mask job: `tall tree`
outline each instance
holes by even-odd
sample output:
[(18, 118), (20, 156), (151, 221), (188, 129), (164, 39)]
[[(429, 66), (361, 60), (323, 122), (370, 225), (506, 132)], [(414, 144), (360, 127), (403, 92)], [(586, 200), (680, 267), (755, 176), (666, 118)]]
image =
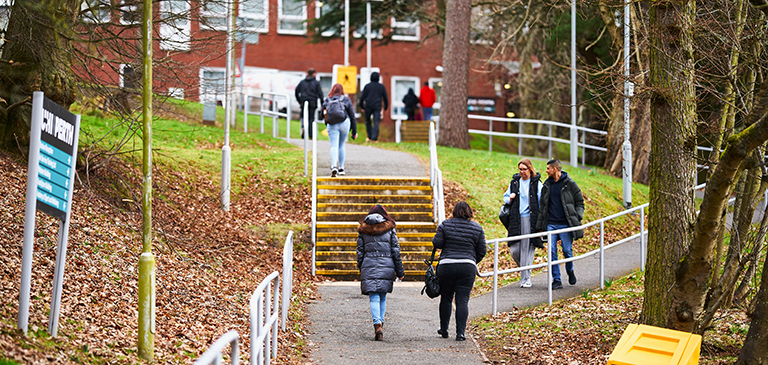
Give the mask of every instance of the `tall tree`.
[(443, 52), (443, 71), (440, 120), (440, 131), (438, 145), (469, 149), (469, 142), (467, 104), (469, 68), (469, 36), (471, 13), (471, 0), (447, 0), (446, 5), (446, 25)]
[[(648, 260), (646, 271), (644, 302), (641, 317), (643, 323), (664, 327), (671, 325), (669, 312), (672, 308), (672, 301), (668, 293), (675, 285), (675, 273), (680, 259), (685, 255), (691, 238), (694, 221), (693, 186), (695, 169), (696, 127), (696, 109), (693, 59), (693, 27), (695, 16), (695, 0), (652, 2), (650, 9), (651, 42), (650, 47), (650, 74), (652, 146), (650, 160), (650, 191)], [(680, 313), (679, 317), (692, 320), (696, 313)]]
[(72, 74), (72, 61), (70, 53), (73, 31), (68, 20), (75, 19), (80, 5), (80, 0), (17, 0), (13, 2), (0, 61), (0, 121), (2, 128), (0, 135), (0, 148), (12, 148), (18, 143), (25, 146), (29, 133), (29, 117), (31, 113), (31, 96), (34, 91), (43, 91), (48, 98), (67, 108), (75, 101), (76, 89), (75, 80)]

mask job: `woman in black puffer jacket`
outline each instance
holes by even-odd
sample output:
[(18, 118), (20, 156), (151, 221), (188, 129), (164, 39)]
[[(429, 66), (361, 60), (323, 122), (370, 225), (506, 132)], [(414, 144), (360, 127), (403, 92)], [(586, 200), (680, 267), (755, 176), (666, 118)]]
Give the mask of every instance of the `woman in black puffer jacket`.
[(454, 294), (456, 298), (456, 341), (465, 341), (465, 332), (468, 315), (468, 303), (477, 270), (477, 264), (485, 256), (487, 251), (485, 238), (483, 229), (479, 224), (471, 220), (473, 214), (471, 209), (467, 203), (462, 201), (456, 204), (452, 212), (453, 217), (442, 222), (432, 240), (433, 246), (441, 250), (439, 263), (436, 271), (440, 284), (441, 295), (440, 308), (440, 328), (438, 332), (443, 338), (447, 338)]
[(375, 340), (379, 341), (383, 339), (383, 322), (386, 306), (386, 294), (393, 291), (393, 282), (397, 276), (401, 281), (404, 276), (404, 269), (402, 264), (398, 239), (395, 228), (397, 224), (387, 213), (383, 206), (377, 204), (370, 209), (369, 213), (360, 224), (358, 230), (359, 234), (357, 242), (357, 266), (361, 274), (361, 293), (369, 296), (371, 310), (375, 333)]

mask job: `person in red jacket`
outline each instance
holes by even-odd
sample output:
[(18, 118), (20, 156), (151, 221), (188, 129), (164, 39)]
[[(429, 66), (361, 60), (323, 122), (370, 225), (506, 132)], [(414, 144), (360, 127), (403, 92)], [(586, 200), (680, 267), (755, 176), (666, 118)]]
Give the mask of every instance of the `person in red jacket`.
[(433, 113), (433, 105), (436, 101), (436, 97), (435, 90), (430, 87), (428, 82), (424, 82), (424, 86), (420, 89), (419, 103), (421, 104), (423, 111), (423, 119), (426, 121), (430, 121), (432, 117)]

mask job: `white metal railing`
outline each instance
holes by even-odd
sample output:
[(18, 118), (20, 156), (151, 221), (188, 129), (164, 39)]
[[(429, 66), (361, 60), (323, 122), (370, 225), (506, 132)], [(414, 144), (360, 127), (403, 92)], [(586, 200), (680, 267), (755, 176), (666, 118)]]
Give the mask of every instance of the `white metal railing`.
[(207, 365), (212, 363), (218, 365), (222, 364), (222, 350), (228, 345), (230, 345), (230, 363), (233, 365), (239, 364), (239, 357), (238, 350), (239, 336), (238, 332), (234, 330), (231, 330), (223, 335), (208, 348), (193, 364), (196, 365)]
[(314, 138), (312, 140), (312, 201), (311, 210), (311, 230), (312, 252), (312, 275), (315, 276), (316, 270), (316, 251), (317, 219), (317, 137), (317, 123), (312, 123), (313, 133)]
[[(260, 133), (264, 133), (264, 115), (272, 117), (273, 125), (272, 130), (273, 138), (278, 138), (278, 132), (279, 118), (285, 118), (287, 127), (286, 136), (286, 141), (290, 142), (290, 122), (292, 113), (291, 106), (291, 100), (289, 94), (284, 94), (268, 92), (262, 92), (260, 96), (252, 95), (246, 95), (245, 98), (244, 128), (244, 132), (248, 133), (248, 116), (252, 114), (255, 115), (260, 115), (261, 126), (260, 127)], [(260, 102), (260, 107), (258, 112), (252, 112), (250, 107), (252, 98), (258, 98)], [(278, 99), (284, 99), (286, 103), (286, 113), (281, 113), (278, 109)], [(264, 102), (270, 102), (268, 106)]]
[[(478, 274), (483, 277), (493, 276), (493, 315), (497, 314), (498, 288), (498, 276), (525, 270), (547, 267), (548, 277), (548, 304), (552, 305), (552, 266), (579, 260), (599, 254), (599, 274), (600, 288), (604, 289), (604, 251), (608, 249), (633, 240), (640, 237), (641, 241), (641, 269), (644, 270), (646, 261), (646, 233), (644, 220), (645, 209), (650, 205), (648, 203), (578, 226), (557, 230), (496, 239), (485, 242), (489, 245), (494, 245), (494, 256), (493, 271)], [(547, 248), (546, 263), (535, 264), (511, 269), (499, 270), (498, 266), (499, 244), (528, 238), (541, 237), (547, 235)], [(551, 261), (551, 252), (552, 235), (584, 229), (599, 224), (600, 230), (600, 247), (582, 255), (555, 261)], [(606, 246), (604, 240), (605, 236), (604, 223), (615, 218), (640, 210), (640, 232), (610, 244)]]
[(278, 331), (279, 309), (278, 305), (279, 299), (279, 283), (280, 277), (277, 270), (265, 278), (253, 293), (250, 299), (250, 320), (251, 342), (250, 350), (251, 364), (269, 364), (271, 358), (275, 358), (277, 354), (277, 337)]
[(430, 122), (429, 129), (429, 141), (430, 163), (430, 185), (433, 191), (433, 214), (435, 221), (438, 225), (445, 220), (445, 209), (442, 173), (438, 166), (437, 148), (436, 145), (437, 134), (434, 122)]
[[(604, 131), (558, 122), (544, 120), (540, 120), (519, 118), (507, 118), (469, 114), (468, 119), (485, 120), (489, 122), (489, 130), (485, 130), (469, 129), (469, 133), (474, 134), (487, 135), (489, 139), (489, 152), (492, 152), (493, 136), (508, 137), (518, 137), (518, 155), (522, 155), (522, 138), (549, 141), (548, 152), (548, 157), (552, 158), (553, 154), (552, 149), (552, 142), (571, 144), (570, 140), (552, 137), (552, 127), (558, 127), (577, 130), (582, 132), (582, 141), (577, 143), (577, 146), (582, 148), (582, 165), (585, 161), (585, 149), (590, 149), (600, 151), (608, 151), (603, 147), (591, 145), (585, 143), (585, 137), (586, 133), (602, 135), (607, 135), (608, 133)], [(523, 133), (523, 123), (548, 125), (548, 136)], [(493, 122), (518, 123), (518, 133), (498, 132), (493, 131)]]
[(293, 255), (294, 247), (293, 243), (294, 235), (293, 231), (289, 231), (285, 241), (283, 252), (283, 267), (282, 278), (283, 282), (282, 289), (282, 295), (281, 302), (282, 300), (281, 313), (281, 328), (284, 332), (286, 328), (287, 315), (292, 296), (292, 281), (293, 277), (292, 273), (293, 269)]

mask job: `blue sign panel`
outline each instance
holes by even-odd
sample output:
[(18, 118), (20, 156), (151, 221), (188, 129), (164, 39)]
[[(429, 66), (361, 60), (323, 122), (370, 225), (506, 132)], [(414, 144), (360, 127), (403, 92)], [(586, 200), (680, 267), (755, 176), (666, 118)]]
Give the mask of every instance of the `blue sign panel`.
[(37, 209), (62, 220), (66, 218), (68, 202), (71, 197), (69, 193), (74, 162), (73, 156), (77, 149), (74, 144), (75, 136), (79, 131), (76, 130), (76, 116), (49, 99), (44, 97), (43, 108), (43, 118), (41, 126), (41, 140), (37, 189)]

